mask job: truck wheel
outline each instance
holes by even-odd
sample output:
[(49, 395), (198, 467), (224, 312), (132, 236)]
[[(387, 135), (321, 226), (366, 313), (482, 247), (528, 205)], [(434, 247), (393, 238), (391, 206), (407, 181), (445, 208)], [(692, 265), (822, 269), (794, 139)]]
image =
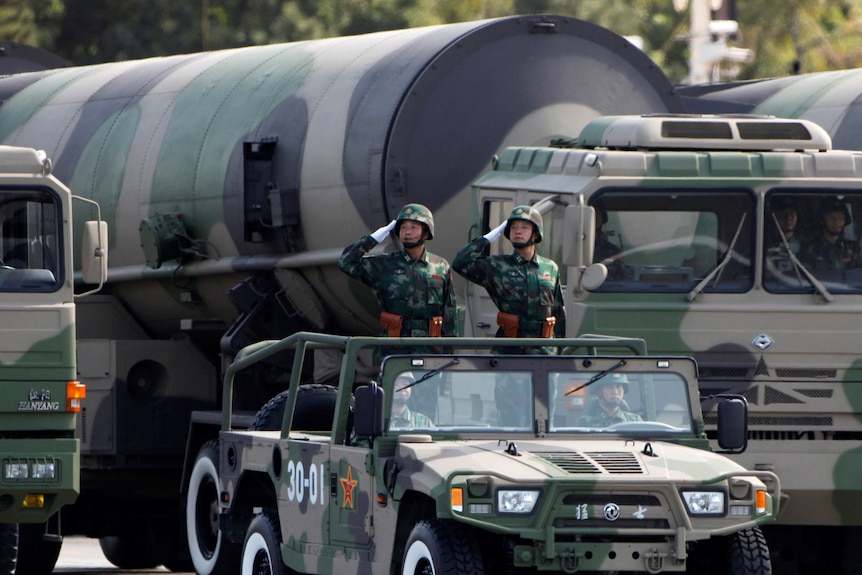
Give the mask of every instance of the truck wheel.
[[(45, 522), (37, 524), (18, 524), (18, 544), (16, 573), (35, 575), (50, 575), (53, 571), (61, 550), (62, 540), (55, 536), (49, 540), (45, 540), (46, 526)], [(52, 527), (56, 530), (56, 514), (51, 520)]]
[(419, 522), (413, 529), (408, 539), (401, 571), (402, 575), (482, 575), (485, 571), (482, 557), (478, 545), (472, 533), (460, 524), (452, 521), (434, 519)]
[(268, 510), (255, 517), (249, 527), (243, 547), (241, 575), (287, 575), (288, 571), (282, 560), (280, 550), (281, 534), (277, 515), (274, 511)]
[[(320, 384), (304, 384), (299, 387), (293, 421), (292, 428), (307, 431), (327, 431), (331, 429), (338, 392), (336, 387)], [(249, 426), (249, 430), (280, 430), (282, 425), (284, 410), (288, 391), (283, 391), (268, 401), (255, 416)]]
[(730, 538), (729, 551), (729, 573), (733, 575), (768, 575), (772, 573), (771, 563), (767, 543), (759, 527), (753, 527), (733, 534)]
[(229, 541), (219, 529), (218, 520), (219, 507), (218, 492), (219, 485), (218, 474), (218, 440), (212, 440), (203, 444), (199, 451), (190, 477), (186, 503), (186, 527), (189, 550), (195, 570), (200, 575), (225, 575), (235, 573), (239, 561), (240, 551), (239, 546)]
[(107, 560), (120, 569), (150, 569), (156, 567), (158, 563), (148, 534), (144, 533), (143, 536), (129, 534), (100, 537), (99, 542), (102, 552)]

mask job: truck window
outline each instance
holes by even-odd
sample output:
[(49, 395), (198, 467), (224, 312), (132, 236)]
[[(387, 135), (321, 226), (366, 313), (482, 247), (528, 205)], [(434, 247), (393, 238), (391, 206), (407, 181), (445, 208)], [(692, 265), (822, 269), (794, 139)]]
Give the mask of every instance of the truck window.
[(744, 292), (752, 287), (754, 254), (755, 196), (747, 190), (711, 190), (707, 193), (673, 189), (669, 190), (605, 190), (593, 196), (590, 203), (596, 208), (597, 232), (594, 262), (605, 262), (609, 271), (608, 279), (597, 291), (636, 292), (688, 292), (706, 277), (713, 274), (703, 292)]
[(0, 190), (0, 274), (0, 290), (5, 292), (28, 291), (44, 292), (58, 290), (60, 279), (59, 261), (60, 245), (58, 231), (58, 220), (59, 210), (56, 198), (49, 191), (29, 190), (6, 190)]
[(862, 222), (857, 221), (862, 213), (862, 194), (855, 192), (816, 190), (788, 190), (776, 189), (766, 195), (764, 218), (763, 284), (767, 291), (775, 293), (809, 293), (815, 291), (811, 280), (805, 272), (809, 272), (832, 293), (859, 293), (862, 289), (862, 253), (859, 242), (862, 232)]

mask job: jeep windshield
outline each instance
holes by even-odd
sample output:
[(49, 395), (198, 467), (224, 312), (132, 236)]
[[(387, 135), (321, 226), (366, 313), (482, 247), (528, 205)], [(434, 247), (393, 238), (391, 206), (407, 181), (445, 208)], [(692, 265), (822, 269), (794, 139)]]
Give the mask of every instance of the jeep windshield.
[[(547, 429), (549, 433), (575, 433), (688, 434), (694, 433), (687, 383), (679, 373), (671, 372), (609, 370), (597, 378), (606, 368), (583, 371), (571, 369), (536, 369), (532, 371), (511, 369), (474, 369), (476, 364), (463, 360), (422, 380), (432, 369), (400, 369), (391, 373), (390, 401), (388, 416), (390, 433), (402, 433), (448, 431), (471, 432), (517, 432), (532, 433), (538, 429)], [(541, 359), (524, 363), (540, 364)]]

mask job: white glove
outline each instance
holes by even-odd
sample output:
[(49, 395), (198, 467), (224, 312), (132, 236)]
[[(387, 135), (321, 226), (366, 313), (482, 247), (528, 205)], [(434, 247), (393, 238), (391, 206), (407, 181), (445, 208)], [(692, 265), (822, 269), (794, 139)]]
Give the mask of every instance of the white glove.
[(508, 223), (508, 221), (504, 221), (504, 222), (483, 236), (487, 240), (492, 243), (498, 239), (502, 234)]
[(397, 220), (393, 220), (388, 224), (380, 228), (370, 235), (379, 243), (382, 242), (390, 233), (394, 228)]

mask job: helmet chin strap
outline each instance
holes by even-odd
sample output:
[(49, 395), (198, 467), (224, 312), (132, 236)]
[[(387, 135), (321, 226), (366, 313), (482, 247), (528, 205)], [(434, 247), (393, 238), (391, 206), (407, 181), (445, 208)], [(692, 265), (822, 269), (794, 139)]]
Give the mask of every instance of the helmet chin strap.
[(531, 238), (529, 241), (525, 242), (512, 242), (513, 247), (518, 248), (523, 248), (531, 246), (535, 245), (534, 244), (534, 242)]
[(425, 242), (425, 238), (420, 238), (420, 239), (414, 242), (406, 242), (402, 241), (402, 245), (406, 248), (410, 249), (422, 246)]

